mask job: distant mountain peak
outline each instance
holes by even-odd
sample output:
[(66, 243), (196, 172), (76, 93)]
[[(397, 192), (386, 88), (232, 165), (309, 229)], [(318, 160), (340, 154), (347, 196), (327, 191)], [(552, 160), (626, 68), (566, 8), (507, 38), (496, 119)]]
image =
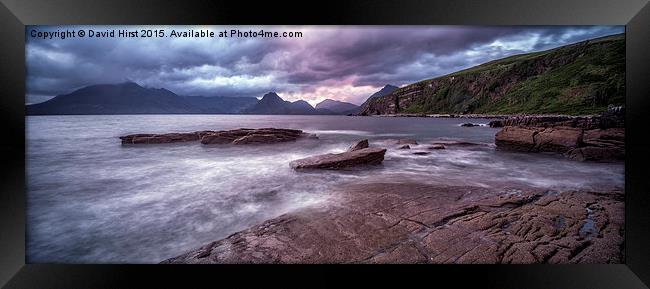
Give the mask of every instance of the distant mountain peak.
[(133, 86), (142, 87), (141, 85), (133, 81), (129, 80), (126, 81), (121, 83), (119, 83), (116, 85), (123, 86)]
[(390, 84), (386, 84), (383, 88), (374, 94), (372, 95), (377, 95), (382, 96), (390, 93), (395, 90), (399, 89), (399, 87)]
[(27, 114), (46, 114), (141, 114), (190, 113), (238, 113), (257, 103), (257, 99), (250, 97), (213, 97), (191, 96), (180, 96), (165, 88), (146, 88), (132, 81), (127, 81), (122, 83), (89, 85), (67, 94), (58, 95), (53, 98), (42, 103), (27, 105)]
[(331, 99), (327, 98), (329, 99), (326, 99), (320, 102), (319, 104), (334, 103), (336, 103), (341, 102), (336, 100)]
[(358, 108), (358, 106), (351, 103), (335, 100), (329, 99), (325, 99), (319, 103), (314, 107), (317, 109), (326, 109), (332, 111), (336, 113), (343, 113)]
[(262, 98), (262, 100), (265, 99), (269, 100), (271, 99), (284, 100), (275, 92), (267, 92)]
[(389, 94), (398, 89), (400, 88), (398, 87), (390, 84), (386, 84), (384, 87), (370, 96), (368, 98), (362, 105), (362, 106), (366, 104), (370, 99), (378, 97), (382, 97)]

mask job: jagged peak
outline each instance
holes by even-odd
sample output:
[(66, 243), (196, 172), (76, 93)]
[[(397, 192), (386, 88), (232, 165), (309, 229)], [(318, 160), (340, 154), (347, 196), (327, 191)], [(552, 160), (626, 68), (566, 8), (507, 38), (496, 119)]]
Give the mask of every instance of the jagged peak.
[(269, 92), (263, 95), (262, 99), (269, 98), (275, 98), (282, 99), (276, 92), (272, 91), (270, 92)]

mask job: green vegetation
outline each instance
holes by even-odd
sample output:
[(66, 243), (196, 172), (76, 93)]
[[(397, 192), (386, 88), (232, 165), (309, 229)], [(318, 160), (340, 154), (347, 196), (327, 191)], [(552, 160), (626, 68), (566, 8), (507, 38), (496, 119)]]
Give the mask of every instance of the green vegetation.
[[(400, 89), (387, 96), (394, 98), (395, 103), (400, 103), (400, 93), (417, 87), (418, 95), (399, 107), (397, 113), (473, 113), (496, 114), (531, 113), (556, 113), (576, 115), (600, 113), (606, 109), (608, 105), (623, 105), (625, 101), (625, 42), (623, 34), (619, 34), (569, 45), (546, 51), (517, 55), (494, 61), (433, 79), (422, 81)], [(369, 105), (380, 106), (383, 100), (375, 99)]]

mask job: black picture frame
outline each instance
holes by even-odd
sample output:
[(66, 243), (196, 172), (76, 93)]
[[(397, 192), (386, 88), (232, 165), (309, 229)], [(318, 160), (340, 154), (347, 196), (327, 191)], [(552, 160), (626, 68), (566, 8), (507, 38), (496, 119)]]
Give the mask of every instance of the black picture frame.
[[(336, 1), (314, 2), (185, 1), (67, 0), (63, 1), (3, 0), (0, 6), (0, 85), (2, 89), (0, 119), (3, 128), (0, 146), (2, 154), (0, 206), (0, 284), (8, 288), (134, 288), (154, 286), (161, 287), (217, 287), (227, 281), (236, 281), (239, 286), (275, 283), (305, 287), (345, 284), (347, 277), (355, 277), (357, 284), (368, 285), (374, 283), (404, 287), (423, 282), (430, 285), (451, 284), (455, 287), (468, 286), (483, 288), (647, 288), (650, 283), (650, 201), (650, 179), (646, 165), (650, 160), (650, 143), (646, 137), (650, 102), (650, 5), (647, 0), (608, 1), (604, 0), (557, 0), (545, 1), (523, 0), (473, 1), (467, 0), (443, 1)], [(43, 24), (261, 24), (313, 25), (317, 24), (362, 25), (626, 25), (626, 116), (625, 215), (625, 264), (609, 265), (417, 265), (347, 265), (343, 266), (321, 265), (203, 265), (110, 265), (25, 264), (25, 74), (24, 26)]]

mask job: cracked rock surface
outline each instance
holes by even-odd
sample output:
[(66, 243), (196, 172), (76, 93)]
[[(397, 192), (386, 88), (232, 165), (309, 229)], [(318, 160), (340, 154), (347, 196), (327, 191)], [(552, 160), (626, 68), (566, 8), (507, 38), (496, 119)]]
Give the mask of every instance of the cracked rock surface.
[(300, 138), (307, 137), (317, 138), (316, 136), (305, 133), (301, 130), (274, 128), (264, 128), (256, 129), (240, 128), (240, 129), (217, 131), (200, 131), (184, 133), (143, 134), (135, 134), (120, 136), (122, 144), (161, 144), (183, 142), (199, 141), (203, 144), (233, 144), (237, 145), (248, 144), (267, 144), (283, 142), (295, 141)]
[(462, 186), (437, 186), (409, 183), (377, 183), (353, 185), (333, 194), (326, 205), (311, 207), (283, 215), (163, 262), (168, 263), (623, 263), (624, 196), (622, 191), (593, 192), (589, 191), (550, 191), (528, 188), (493, 189)]

